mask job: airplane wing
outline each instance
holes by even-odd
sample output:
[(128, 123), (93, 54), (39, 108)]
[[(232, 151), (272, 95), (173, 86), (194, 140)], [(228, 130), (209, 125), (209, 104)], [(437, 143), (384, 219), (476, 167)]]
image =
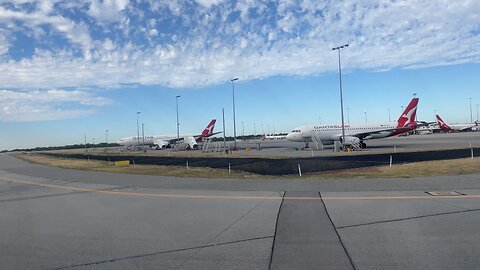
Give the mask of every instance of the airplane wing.
[[(198, 134), (200, 135), (194, 135), (193, 137), (197, 140), (203, 137), (204, 135), (202, 134)], [(219, 132), (215, 132), (208, 135), (208, 137), (213, 136), (217, 134), (224, 132), (222, 131), (217, 131)]]
[[(363, 133), (358, 133), (354, 134), (346, 135), (346, 137), (356, 137), (362, 140), (365, 139), (371, 139), (377, 137), (383, 137), (393, 132), (397, 133), (398, 132), (399, 134), (405, 132), (413, 130), (412, 125), (408, 125), (404, 127), (388, 128), (380, 130), (361, 132)], [(339, 134), (335, 137), (339, 140), (342, 136), (342, 134)], [(425, 124), (421, 124), (422, 127)]]
[(417, 123), (417, 127), (426, 126), (433, 124), (437, 124), (437, 123), (436, 121), (432, 122), (420, 121), (415, 122)]
[(397, 132), (401, 133), (406, 132), (412, 130), (412, 128), (410, 127), (396, 127), (398, 128), (393, 128), (381, 130), (366, 132), (358, 134), (356, 134), (356, 137), (358, 137), (361, 139), (367, 139), (374, 138), (376, 134), (377, 135), (381, 135), (381, 136), (390, 134), (391, 133), (397, 133)]

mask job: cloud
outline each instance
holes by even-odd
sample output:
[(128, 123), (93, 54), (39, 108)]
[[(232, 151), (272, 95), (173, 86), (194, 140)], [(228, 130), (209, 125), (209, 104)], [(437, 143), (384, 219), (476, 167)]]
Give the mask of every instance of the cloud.
[(91, 0), (89, 4), (88, 14), (99, 22), (104, 23), (109, 23), (121, 21), (123, 19), (122, 10), (123, 12), (129, 3), (129, 0), (105, 0), (101, 1), (97, 0)]
[(67, 119), (81, 117), (95, 113), (95, 108), (111, 104), (111, 101), (103, 97), (97, 96), (90, 92), (77, 90), (71, 91), (53, 89), (51, 90), (41, 91), (37, 90), (33, 91), (22, 91), (0, 90), (0, 121), (10, 122), (29, 121), (42, 121)]
[(30, 30), (37, 34), (35, 38), (40, 39), (45, 38), (46, 32), (43, 28), (48, 25), (48, 30), (60, 34), (66, 39), (70, 41), (72, 45), (79, 46), (84, 52), (88, 52), (91, 46), (92, 42), (87, 25), (81, 22), (77, 23), (73, 20), (59, 15), (51, 15), (52, 3), (48, 4), (44, 4), (44, 0), (39, 3), (39, 9), (32, 12), (26, 11), (19, 11), (10, 9), (0, 6), (0, 26), (5, 25), (8, 32), (12, 35), (16, 33), (24, 33)]
[[(289, 76), (307, 76), (336, 70), (335, 54), (330, 48), (347, 42), (351, 46), (342, 53), (345, 69), (388, 70), (394, 68), (418, 68), (442, 65), (480, 62), (480, 51), (476, 47), (480, 42), (480, 1), (474, 1), (345, 1), (321, 2), (312, 0), (271, 2), (260, 4), (252, 0), (229, 1), (203, 0), (195, 2), (181, 1), (148, 1), (140, 4), (127, 1), (93, 0), (66, 7), (63, 3), (38, 5), (35, 10), (22, 10), (20, 4), (14, 9), (7, 5), (0, 5), (0, 26), (8, 31), (0, 34), (0, 70), (3, 88), (18, 89), (41, 89), (88, 86), (99, 87), (116, 87), (126, 84), (153, 84), (174, 87), (201, 87), (222, 83), (234, 75), (246, 80), (282, 75)], [(8, 53), (11, 44), (7, 37), (28, 30), (35, 31), (35, 54), (14, 60)], [(62, 38), (52, 37), (52, 32)]]
[(223, 0), (196, 0), (196, 2), (203, 6), (207, 8), (209, 8), (213, 5), (217, 5), (223, 2)]
[(9, 49), (10, 45), (4, 33), (1, 32), (1, 29), (0, 31), (0, 56), (7, 53)]

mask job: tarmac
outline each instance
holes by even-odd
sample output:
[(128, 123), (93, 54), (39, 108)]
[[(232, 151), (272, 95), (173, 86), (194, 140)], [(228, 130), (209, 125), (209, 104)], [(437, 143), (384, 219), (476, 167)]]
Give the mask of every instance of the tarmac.
[[(440, 133), (420, 135), (398, 136), (381, 139), (366, 140), (367, 148), (360, 151), (351, 152), (350, 155), (355, 154), (364, 154), (389, 153), (407, 151), (423, 151), (443, 149), (453, 149), (475, 147), (480, 147), (480, 132), (463, 132), (459, 133)], [(257, 139), (244, 141), (237, 138), (237, 147), (240, 151), (234, 151), (234, 156), (241, 157), (273, 157), (294, 158), (311, 157), (334, 156), (343, 153), (333, 152), (333, 145), (326, 145), (317, 149), (314, 143), (309, 142), (309, 148), (305, 148), (305, 143), (296, 142), (292, 142), (285, 139), (275, 140), (263, 140)], [(222, 140), (217, 142), (210, 142), (207, 153), (200, 150), (179, 151), (174, 149), (157, 150), (146, 147), (141, 148), (150, 155), (167, 156), (191, 156), (208, 157), (214, 155), (218, 155), (224, 148), (224, 144)], [(66, 150), (61, 150), (56, 152), (79, 153), (104, 153), (106, 148), (86, 148), (88, 149)], [(139, 153), (139, 151), (132, 151), (122, 147), (109, 147), (107, 152), (114, 153)], [(226, 141), (226, 148), (233, 148), (235, 142), (231, 141)]]
[[(297, 143), (284, 140), (269, 140), (237, 141), (237, 150), (228, 154), (220, 152), (223, 148), (223, 142), (216, 142), (211, 145), (208, 152), (197, 150), (182, 151), (177, 149), (149, 150), (145, 153), (137, 151), (125, 151), (126, 149), (116, 147), (91, 149), (85, 148), (71, 150), (49, 151), (45, 153), (49, 155), (78, 159), (95, 159), (107, 161), (127, 160), (135, 164), (147, 164), (173, 166), (207, 167), (215, 169), (229, 169), (263, 175), (297, 175), (301, 172), (309, 173), (376, 166), (386, 166), (390, 164), (400, 164), (425, 161), (454, 159), (472, 157), (478, 157), (480, 153), (480, 132), (466, 132), (462, 133), (445, 133), (396, 137), (368, 141), (369, 147), (360, 151), (344, 152), (332, 152), (332, 146), (326, 146), (322, 149), (314, 149), (312, 142), (309, 149), (305, 149), (303, 143)], [(229, 142), (229, 149), (233, 147), (233, 142)]]
[[(471, 143), (474, 148), (480, 146), (480, 132), (464, 132), (460, 133), (440, 133), (420, 135), (398, 136), (381, 139), (366, 140), (367, 148), (356, 153), (363, 153), (367, 154), (376, 153), (410, 151), (420, 151), (441, 149), (462, 148), (469, 148)], [(293, 142), (285, 140), (263, 140), (241, 141), (237, 142), (237, 147), (244, 149), (249, 147), (252, 151), (241, 151), (235, 154), (250, 156), (267, 156), (298, 157), (324, 156), (339, 155), (333, 151), (333, 145), (327, 145), (323, 146), (323, 150), (317, 150), (315, 144), (310, 141), (309, 148), (304, 148), (306, 143)], [(257, 150), (260, 143), (261, 150)]]
[[(70, 170), (31, 164), (5, 154), (0, 154), (0, 263), (0, 269), (478, 269), (480, 264), (480, 229), (480, 175), (429, 177), (409, 179), (351, 179), (329, 180), (269, 179), (261, 180), (201, 179), (130, 175)], [(432, 196), (426, 191), (435, 191), (441, 196)]]

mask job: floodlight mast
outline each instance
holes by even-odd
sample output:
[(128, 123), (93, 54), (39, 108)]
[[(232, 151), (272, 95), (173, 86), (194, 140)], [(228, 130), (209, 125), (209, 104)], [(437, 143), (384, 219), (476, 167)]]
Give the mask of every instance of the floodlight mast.
[(345, 151), (345, 134), (344, 119), (343, 100), (342, 86), (341, 67), (341, 58), (340, 53), (341, 49), (345, 48), (349, 46), (350, 45), (346, 44), (344, 45), (332, 48), (332, 50), (337, 50), (338, 52), (338, 63), (339, 73), (340, 93), (341, 112), (342, 132), (342, 142), (341, 140), (342, 146), (342, 151)]
[(139, 131), (139, 116), (141, 112), (136, 112), (137, 118), (137, 143), (138, 147), (140, 146), (140, 142)]
[(234, 152), (237, 148), (236, 141), (236, 124), (235, 107), (235, 91), (234, 82), (238, 80), (238, 77), (235, 77), (230, 80), (232, 83), (232, 91), (233, 109), (233, 115), (234, 133)]
[(182, 96), (178, 95), (174, 98), (176, 98), (176, 112), (177, 128), (177, 140), (176, 144), (180, 143), (179, 142), (179, 120), (178, 103), (178, 99)]

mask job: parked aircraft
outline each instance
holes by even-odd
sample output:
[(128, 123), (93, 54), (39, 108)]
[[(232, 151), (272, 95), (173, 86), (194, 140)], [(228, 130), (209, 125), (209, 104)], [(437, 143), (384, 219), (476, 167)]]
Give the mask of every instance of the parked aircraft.
[[(418, 126), (415, 117), (419, 98), (413, 98), (408, 105), (405, 110), (398, 119), (396, 123), (364, 125), (344, 125), (345, 135), (345, 139), (344, 141), (346, 146), (353, 145), (357, 145), (362, 148), (366, 148), (365, 140), (384, 138), (393, 136), (412, 131)], [(342, 143), (342, 125), (304, 125), (296, 128), (287, 135), (286, 139), (297, 142), (304, 142), (306, 147), (308, 147), (309, 142), (317, 141), (325, 145), (333, 144), (336, 141)]]
[(436, 115), (438, 125), (442, 131), (447, 132), (455, 132), (466, 131), (477, 130), (479, 125), (477, 121), (473, 123), (459, 124), (448, 124), (444, 122), (442, 118), (438, 115)]
[(273, 135), (263, 134), (261, 138), (263, 140), (278, 140), (285, 139), (286, 137), (286, 135)]
[(116, 142), (120, 145), (129, 147), (134, 146), (138, 146), (147, 145), (153, 148), (154, 147), (158, 150), (168, 148), (177, 143), (182, 143), (186, 144), (190, 149), (194, 149), (198, 148), (198, 143), (204, 139), (219, 133), (220, 132), (213, 132), (216, 121), (216, 119), (213, 119), (202, 132), (201, 134), (193, 135), (180, 135), (178, 139), (177, 136), (158, 135), (141, 137), (134, 136), (123, 138)]

